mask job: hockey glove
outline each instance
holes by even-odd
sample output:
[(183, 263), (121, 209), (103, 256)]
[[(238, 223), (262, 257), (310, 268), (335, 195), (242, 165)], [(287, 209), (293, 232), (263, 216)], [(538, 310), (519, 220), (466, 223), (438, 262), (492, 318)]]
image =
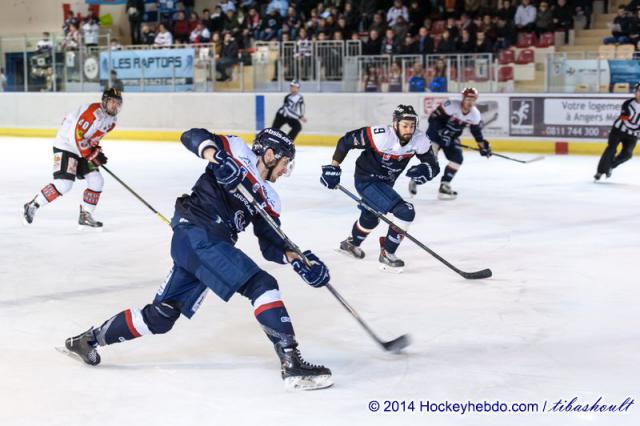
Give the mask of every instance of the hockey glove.
[(87, 160), (97, 167), (98, 167), (107, 163), (107, 157), (102, 151), (101, 147), (97, 146), (97, 147), (93, 148), (91, 152), (88, 157), (86, 157)]
[(235, 160), (224, 151), (222, 149), (218, 149), (215, 154), (214, 157), (218, 164), (214, 166), (214, 174), (218, 183), (224, 187), (228, 191), (232, 192), (237, 188), (244, 179), (247, 173), (246, 169), (237, 164)]
[(427, 161), (414, 166), (409, 169), (406, 174), (412, 181), (419, 185), (421, 185), (433, 179), (439, 173), (440, 169), (437, 161)]
[(309, 249), (302, 254), (310, 261), (311, 265), (309, 268), (301, 259), (294, 259), (291, 263), (295, 272), (299, 274), (306, 283), (316, 288), (322, 287), (329, 282), (330, 278), (328, 269), (324, 263), (317, 258)]
[(335, 189), (339, 185), (340, 181), (341, 174), (341, 170), (340, 166), (328, 165), (324, 165), (326, 166), (322, 166), (322, 175), (320, 179), (321, 183), (325, 186), (330, 189)]
[(484, 140), (480, 142), (477, 142), (478, 147), (480, 150), (480, 155), (487, 158), (491, 156), (492, 154), (491, 148), (489, 142), (490, 141)]

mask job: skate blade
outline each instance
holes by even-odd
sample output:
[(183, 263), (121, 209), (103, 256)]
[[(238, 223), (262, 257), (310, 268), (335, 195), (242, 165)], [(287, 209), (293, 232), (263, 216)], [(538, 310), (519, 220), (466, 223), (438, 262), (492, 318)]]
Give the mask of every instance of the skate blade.
[(384, 272), (386, 272), (398, 274), (402, 273), (404, 271), (404, 267), (393, 267), (389, 265), (385, 264), (379, 264), (379, 269)]
[(83, 232), (88, 232), (92, 233), (103, 232), (103, 228), (105, 227), (93, 227), (85, 225), (78, 225), (77, 228), (78, 231)]
[(331, 375), (321, 375), (317, 376), (310, 376), (288, 377), (284, 379), (284, 385), (286, 390), (316, 390), (331, 387), (333, 383)]
[(347, 250), (344, 250), (340, 248), (336, 249), (335, 250), (335, 251), (344, 255), (350, 258), (354, 258), (360, 260), (364, 258), (366, 256), (360, 257), (359, 257), (355, 255), (351, 252)]
[(455, 200), (457, 197), (457, 195), (441, 194), (439, 192), (438, 197), (438, 199), (441, 200)]
[(79, 355), (78, 355), (73, 352), (69, 351), (66, 347), (62, 346), (57, 346), (56, 345), (55, 350), (62, 354), (66, 355), (71, 358), (82, 363), (83, 364), (85, 364), (83, 360), (81, 359)]

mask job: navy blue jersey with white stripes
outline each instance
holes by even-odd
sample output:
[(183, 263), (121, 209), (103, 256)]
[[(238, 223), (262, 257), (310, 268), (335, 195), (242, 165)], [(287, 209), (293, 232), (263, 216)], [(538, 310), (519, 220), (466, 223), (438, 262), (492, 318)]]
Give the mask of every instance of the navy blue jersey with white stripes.
[[(284, 251), (286, 244), (240, 193), (227, 191), (217, 181), (214, 174), (216, 164), (208, 163), (204, 172), (192, 188), (192, 193), (178, 198), (176, 202), (176, 213), (180, 218), (210, 231), (234, 244), (237, 240), (237, 234), (245, 229), (249, 223), (253, 224), (255, 234), (258, 238), (263, 255), (266, 259), (280, 263), (285, 263)], [(191, 129), (181, 135), (181, 140), (185, 147), (201, 158), (204, 149), (209, 146), (223, 150), (235, 159), (238, 164), (247, 170), (247, 176), (242, 184), (251, 191), (256, 199), (279, 224), (280, 200), (278, 195), (270, 184), (261, 178), (257, 168), (258, 158), (239, 137), (213, 134), (204, 129)]]
[(346, 133), (338, 142), (333, 159), (339, 163), (343, 161), (348, 151), (352, 149), (359, 149), (363, 150), (356, 162), (355, 179), (361, 181), (382, 181), (393, 184), (405, 168), (413, 156), (417, 156), (421, 161), (426, 161), (426, 156), (433, 155), (429, 139), (423, 132), (417, 129), (408, 144), (402, 145), (392, 126), (374, 126), (372, 127), (365, 127)]

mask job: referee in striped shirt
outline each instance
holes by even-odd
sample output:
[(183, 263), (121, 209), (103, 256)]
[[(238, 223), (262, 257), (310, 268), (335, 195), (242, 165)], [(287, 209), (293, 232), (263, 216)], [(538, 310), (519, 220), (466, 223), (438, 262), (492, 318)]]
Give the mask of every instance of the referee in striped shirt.
[(278, 110), (271, 127), (279, 130), (284, 124), (288, 124), (290, 127), (288, 134), (292, 141), (296, 138), (302, 127), (301, 122), (306, 123), (304, 99), (300, 93), (300, 83), (296, 80), (292, 80), (290, 84), (290, 93), (284, 97), (284, 103), (280, 109)]
[[(621, 113), (619, 117), (615, 120), (609, 133), (608, 144), (600, 159), (594, 179), (598, 181), (604, 174), (607, 178), (611, 176), (613, 169), (631, 158), (639, 136), (640, 136), (640, 82), (634, 86), (635, 97), (627, 100), (622, 104)], [(623, 145), (620, 152), (616, 154), (619, 143)]]

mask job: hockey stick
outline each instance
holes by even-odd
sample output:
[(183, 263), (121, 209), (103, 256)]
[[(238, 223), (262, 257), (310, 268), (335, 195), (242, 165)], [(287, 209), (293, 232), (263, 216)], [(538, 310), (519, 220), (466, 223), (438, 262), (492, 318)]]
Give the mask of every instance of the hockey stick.
[[(390, 351), (398, 354), (402, 349), (409, 345), (410, 341), (409, 335), (405, 334), (395, 339), (388, 341), (384, 341), (379, 338), (365, 322), (355, 310), (338, 292), (329, 282), (325, 286), (348, 312), (353, 316), (369, 335), (372, 338), (386, 351)], [(284, 232), (281, 228), (265, 210), (257, 202), (251, 193), (244, 187), (240, 185), (237, 190), (248, 200), (251, 205), (270, 226), (289, 246), (291, 250), (295, 252), (307, 266), (310, 266), (310, 262), (304, 255), (301, 250)]]
[(108, 173), (117, 181), (123, 186), (140, 201), (147, 207), (161, 220), (167, 224), (170, 224), (170, 222), (165, 216), (160, 213), (155, 209), (140, 196), (131, 188), (106, 167), (105, 165), (99, 166)]
[(426, 251), (446, 266), (458, 274), (466, 279), (482, 279), (492, 277), (492, 272), (489, 268), (472, 272), (466, 272), (459, 269), (450, 263), (406, 231), (397, 226), (396, 224), (379, 212), (367, 204), (360, 198), (339, 184), (337, 188), (359, 204), (363, 208), (372, 213), (377, 217), (392, 227), (398, 232), (402, 234), (421, 248)]
[[(491, 156), (496, 156), (502, 158), (524, 164), (542, 160), (546, 157), (543, 156), (538, 156), (528, 160), (524, 160), (518, 159), (511, 157), (498, 153), (492, 152)], [(464, 144), (456, 143), (456, 146), (476, 151), (482, 151), (478, 148), (472, 147)]]

